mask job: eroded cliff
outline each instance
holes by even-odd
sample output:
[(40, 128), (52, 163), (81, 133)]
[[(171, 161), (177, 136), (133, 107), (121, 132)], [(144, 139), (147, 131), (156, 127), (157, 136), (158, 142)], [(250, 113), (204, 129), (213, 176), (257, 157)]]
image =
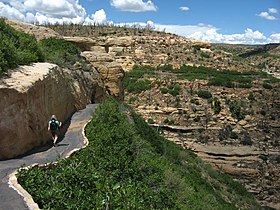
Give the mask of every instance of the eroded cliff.
[(53, 113), (57, 116), (59, 120), (63, 121), (70, 117), (72, 113), (79, 109), (83, 108), (87, 103), (98, 102), (106, 95), (105, 87), (98, 73), (93, 67), (91, 72), (73, 71), (61, 68), (54, 64), (46, 63), (36, 63), (29, 66), (22, 66), (9, 72), (8, 75), (0, 79), (0, 96), (1, 100), (0, 107), (0, 132), (1, 136), (0, 141), (0, 159), (12, 158), (18, 155), (20, 155), (37, 146), (46, 143), (50, 138), (47, 128), (47, 123), (49, 118)]

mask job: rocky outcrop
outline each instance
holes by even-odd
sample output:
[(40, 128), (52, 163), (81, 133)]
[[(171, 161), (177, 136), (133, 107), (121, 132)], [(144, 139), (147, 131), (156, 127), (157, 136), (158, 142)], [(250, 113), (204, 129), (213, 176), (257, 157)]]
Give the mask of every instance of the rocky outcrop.
[(96, 46), (96, 41), (91, 38), (87, 37), (63, 37), (65, 40), (73, 42), (82, 50), (80, 51), (87, 51), (92, 50), (90, 49), (94, 46)]
[(86, 51), (81, 54), (96, 68), (96, 69), (99, 73), (103, 82), (104, 82), (106, 89), (109, 93), (111, 95), (121, 100), (123, 100), (124, 95), (123, 91), (121, 87), (121, 82), (124, 75), (123, 70), (117, 62), (115, 62), (113, 57), (106, 53), (100, 53), (92, 51)]
[(61, 38), (61, 36), (56, 32), (51, 29), (46, 27), (38, 26), (30, 24), (17, 21), (13, 20), (14, 21), (9, 20), (5, 20), (5, 22), (17, 30), (23, 31), (24, 32), (35, 37), (36, 40), (39, 40), (47, 38), (54, 37)]
[(99, 102), (106, 94), (105, 88), (98, 74), (93, 68), (91, 72), (83, 72), (78, 70), (72, 71), (60, 68), (56, 65), (48, 63), (37, 63), (30, 66), (22, 66), (12, 71), (8, 72), (8, 76), (2, 77), (0, 81), (0, 96), (1, 100), (0, 107), (0, 132), (1, 136), (0, 141), (0, 159), (5, 159), (14, 157), (24, 153), (36, 146), (46, 143), (50, 138), (47, 128), (47, 124), (49, 117), (54, 113), (60, 121), (64, 121), (71, 116), (72, 113), (79, 109), (84, 108), (86, 104), (94, 102)]
[(113, 39), (103, 40), (94, 40), (90, 38), (80, 37), (63, 37), (67, 40), (72, 42), (78, 46), (82, 51), (81, 55), (97, 70), (101, 77), (109, 94), (120, 100), (123, 100), (124, 95), (121, 83), (122, 79), (124, 76), (124, 72), (122, 67), (119, 62), (116, 61), (115, 53), (122, 50), (121, 46), (127, 46), (127, 39), (122, 39), (122, 38), (114, 40)]

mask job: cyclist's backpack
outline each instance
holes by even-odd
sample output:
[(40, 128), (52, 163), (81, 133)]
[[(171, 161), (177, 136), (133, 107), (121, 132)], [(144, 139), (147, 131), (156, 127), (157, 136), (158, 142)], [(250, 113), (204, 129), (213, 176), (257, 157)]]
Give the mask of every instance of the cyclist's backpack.
[(53, 131), (58, 130), (58, 125), (56, 121), (57, 120), (51, 120), (50, 125), (50, 129)]

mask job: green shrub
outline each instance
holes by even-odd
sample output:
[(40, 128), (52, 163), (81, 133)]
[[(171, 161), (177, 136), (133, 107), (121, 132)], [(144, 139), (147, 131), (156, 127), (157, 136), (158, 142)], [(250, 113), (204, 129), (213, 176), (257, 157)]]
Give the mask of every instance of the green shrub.
[(192, 47), (196, 50), (200, 50), (201, 48), (201, 46), (199, 45), (195, 45)]
[(214, 98), (214, 114), (219, 114), (222, 108), (221, 105), (221, 103), (218, 98)]
[(172, 96), (176, 96), (180, 94), (181, 86), (177, 84), (171, 84), (166, 87), (168, 88), (161, 88), (161, 93), (165, 94), (168, 93), (172, 95)]
[(139, 80), (136, 78), (130, 78), (128, 77), (124, 79), (122, 83), (123, 86), (128, 92), (139, 93), (143, 91), (148, 90), (152, 87), (151, 85), (151, 81), (149, 80)]
[(80, 51), (78, 47), (71, 42), (61, 39), (51, 37), (51, 38), (44, 39), (39, 42), (39, 44), (40, 48), (43, 53), (46, 60), (50, 62), (54, 63), (60, 66), (63, 66), (71, 68), (76, 62), (80, 60)]
[(210, 58), (210, 55), (208, 53), (202, 52), (201, 55), (201, 57), (206, 58)]
[(205, 90), (199, 90), (197, 93), (198, 97), (205, 98), (203, 99), (208, 99), (212, 98), (212, 95), (209, 91)]
[(147, 123), (152, 124), (154, 124), (155, 123), (153, 119), (149, 118), (147, 121)]
[(234, 139), (238, 139), (238, 133), (231, 131), (230, 138)]
[(168, 91), (172, 96), (176, 96), (180, 94), (178, 90), (173, 89)]
[(230, 101), (229, 106), (232, 116), (233, 117), (239, 120), (244, 119), (245, 115), (246, 114), (244, 109), (241, 105), (241, 103), (236, 100), (232, 100), (234, 101)]
[(133, 103), (139, 100), (139, 99), (140, 98), (136, 97), (132, 96), (134, 97), (129, 98), (129, 103)]
[(168, 89), (166, 88), (160, 88), (160, 92), (163, 94), (167, 94), (168, 93)]
[(278, 155), (275, 159), (276, 163), (279, 164), (280, 164), (280, 155)]
[(198, 100), (194, 98), (193, 97), (190, 101), (190, 103), (198, 105), (200, 105), (199, 100)]
[(19, 65), (29, 64), (35, 62), (42, 61), (43, 57), (41, 52), (37, 45), (36, 40), (31, 36), (20, 31), (18, 31), (6, 24), (3, 18), (0, 18), (0, 72), (0, 76), (8, 70), (16, 67)]
[(248, 100), (252, 101), (251, 102), (255, 100), (255, 99), (254, 95), (251, 91), (248, 96)]
[(266, 80), (264, 80), (264, 83), (279, 83), (280, 81), (280, 79), (270, 76), (272, 75), (268, 75), (266, 76), (270, 78)]
[(208, 85), (211, 86), (222, 86), (230, 88), (233, 88), (234, 86), (233, 82), (230, 79), (226, 78), (212, 78), (210, 79), (209, 80)]
[(261, 111), (260, 109), (260, 114), (264, 116), (266, 116), (266, 112), (263, 108)]
[(145, 75), (154, 75), (156, 70), (156, 68), (155, 67), (147, 66), (141, 66), (135, 65), (133, 68), (133, 70), (128, 72), (128, 74), (134, 74), (143, 75), (140, 77), (143, 77)]
[(271, 85), (267, 83), (263, 83), (263, 87), (266, 89), (267, 89), (271, 90), (272, 88), (272, 86)]
[(132, 71), (125, 72), (125, 77), (130, 78), (138, 78), (136, 79), (142, 78), (145, 72), (140, 70), (130, 70)]
[(169, 64), (164, 64), (166, 65), (161, 66), (158, 68), (159, 70), (168, 71), (172, 71), (173, 70), (173, 66)]

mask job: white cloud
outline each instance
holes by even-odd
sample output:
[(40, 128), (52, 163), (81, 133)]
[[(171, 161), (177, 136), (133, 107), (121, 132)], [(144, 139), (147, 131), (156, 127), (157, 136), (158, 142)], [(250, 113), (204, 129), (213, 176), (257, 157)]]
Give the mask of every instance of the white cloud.
[(38, 22), (39, 24), (52, 23), (50, 24), (59, 23), (68, 23), (81, 24), (85, 22), (92, 23), (106, 23), (106, 14), (103, 9), (96, 12), (90, 16), (88, 16), (85, 9), (80, 5), (78, 0), (2, 0), (0, 3), (0, 16), (2, 16), (12, 20), (18, 20), (26, 22)]
[(268, 39), (270, 43), (280, 43), (280, 33), (276, 34), (269, 35), (271, 36), (268, 38)]
[(95, 14), (92, 15), (93, 19), (94, 22), (99, 23), (105, 23), (106, 21), (106, 14), (104, 10), (102, 9), (97, 11), (96, 10)]
[[(277, 15), (278, 11), (276, 8), (270, 8), (269, 7), (268, 12), (262, 12), (258, 14), (257, 15), (268, 20), (276, 20), (277, 18), (275, 16), (276, 13)], [(272, 15), (273, 14), (275, 15)]]
[(268, 20), (276, 20), (277, 18), (276, 17), (271, 15), (267, 12), (262, 12), (259, 14), (257, 15)]
[(24, 21), (25, 19), (25, 15), (21, 12), (15, 8), (10, 6), (11, 5), (7, 5), (1, 2), (0, 3), (0, 16), (5, 17), (9, 19), (18, 20), (22, 20)]
[(269, 8), (268, 12), (269, 10), (269, 13), (277, 14), (278, 12), (279, 11), (275, 8)]
[(120, 26), (143, 27), (141, 28), (153, 28), (158, 31), (163, 31), (175, 34), (189, 38), (194, 39), (200, 40), (213, 43), (218, 43), (241, 44), (257, 44), (276, 43), (280, 43), (280, 34), (273, 34), (269, 37), (267, 37), (261, 32), (257, 30), (255, 31), (249, 28), (245, 29), (244, 33), (238, 34), (230, 34), (228, 35), (219, 33), (217, 28), (211, 25), (204, 24), (192, 25), (164, 25), (153, 23), (151, 20), (146, 23), (140, 22), (127, 23), (117, 24)]
[(176, 34), (190, 38), (201, 40), (214, 43), (219, 43), (242, 44), (257, 44), (276, 43), (280, 43), (280, 34), (273, 34), (269, 37), (266, 37), (262, 32), (248, 28), (243, 33), (237, 34), (230, 34), (228, 35), (219, 33), (217, 28), (211, 25), (202, 24), (194, 25), (187, 25), (183, 26), (179, 25), (166, 25), (154, 24), (156, 30), (163, 31)]
[(123, 11), (136, 12), (153, 11), (157, 11), (157, 8), (151, 0), (146, 1), (148, 2), (143, 2), (143, 0), (111, 0), (111, 6), (112, 6)]
[(85, 20), (84, 24), (87, 25), (99, 24), (103, 24), (107, 23), (107, 19), (105, 11), (102, 9), (95, 12), (95, 13), (91, 15), (91, 18), (87, 17)]
[(27, 9), (28, 10), (32, 11), (33, 10), (54, 18), (71, 18), (82, 17), (86, 15), (86, 11), (85, 10), (82, 6), (78, 4), (78, 1), (72, 0), (25, 0), (24, 5)]
[(183, 6), (179, 8), (180, 10), (184, 11), (188, 11), (189, 9), (189, 7)]

